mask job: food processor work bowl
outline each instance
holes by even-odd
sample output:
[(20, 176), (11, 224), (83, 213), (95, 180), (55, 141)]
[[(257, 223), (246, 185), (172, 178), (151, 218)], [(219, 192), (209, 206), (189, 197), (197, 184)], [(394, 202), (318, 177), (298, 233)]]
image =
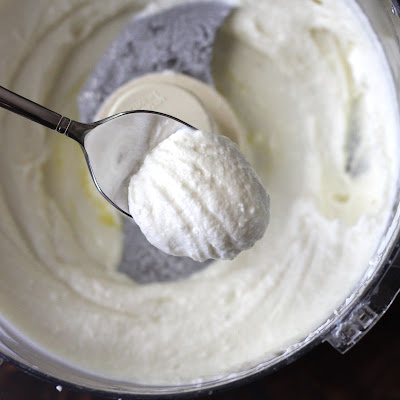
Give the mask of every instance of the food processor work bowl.
[[(322, 325), (308, 335), (305, 339), (270, 357), (265, 361), (233, 373), (211, 378), (200, 377), (197, 381), (180, 384), (141, 384), (122, 379), (106, 378), (95, 371), (79, 368), (57, 356), (38, 350), (36, 344), (27, 339), (8, 321), (3, 321), (0, 308), (0, 359), (11, 363), (33, 375), (49, 380), (56, 385), (106, 396), (122, 397), (126, 395), (159, 398), (163, 396), (188, 396), (234, 386), (261, 375), (270, 373), (288, 364), (322, 342), (328, 342), (341, 353), (347, 352), (370, 330), (386, 311), (400, 291), (400, 186), (398, 188), (390, 220), (374, 256), (365, 268), (365, 275), (354, 290)], [(64, 86), (55, 88), (50, 85), (62, 79), (56, 71), (49, 71), (47, 78), (41, 83), (44, 91), (53, 99), (67, 97), (76, 98), (81, 87), (94, 67), (98, 57), (102, 55), (111, 39), (115, 38), (134, 13), (142, 10), (140, 1), (117, 0), (121, 8), (108, 19), (95, 12), (96, 8), (111, 7), (108, 2), (92, 2), (88, 7), (84, 1), (74, 11), (76, 19), (67, 30), (63, 26), (57, 27), (56, 22), (48, 29), (59, 30), (61, 35), (84, 35), (86, 20), (91, 17), (101, 27), (99, 37), (90, 45), (96, 54), (80, 76), (74, 80), (80, 82), (80, 87), (71, 93), (71, 84), (67, 81)], [(359, 6), (368, 18), (385, 53), (392, 75), (397, 97), (400, 93), (400, 6), (397, 0), (358, 0)], [(68, 55), (65, 67), (69, 71), (88, 61), (82, 55), (89, 50), (84, 39), (76, 42), (76, 55), (62, 49), (57, 40), (48, 40), (44, 31), (42, 40), (35, 44), (38, 57), (48, 56), (48, 48), (43, 47), (46, 39), (46, 46), (57, 47), (64, 60)], [(11, 83), (14, 75), (21, 74), (32, 65), (14, 65), (12, 59), (0, 60), (0, 67)], [(12, 1), (2, 0), (0, 4), (0, 14), (9, 12)], [(12, 241), (17, 224), (10, 223), (10, 241)], [(118, 356), (109, 355), (113, 363), (118, 365)], [(64, 230), (63, 226), (42, 228), (45, 229)], [(49, 173), (43, 179), (58, 180)], [(23, 167), (27, 161), (20, 159), (18, 168)], [(19, 309), (25, 306), (22, 302), (12, 306)], [(61, 111), (73, 116), (73, 109)], [(0, 252), (1, 259), (7, 258), (7, 253)], [(9, 31), (9, 38), (15, 35), (20, 33)], [(61, 308), (59, 319), (65, 318)], [(32, 214), (38, 205), (34, 204), (31, 209)], [(32, 46), (27, 38), (25, 46)], [(274, 211), (272, 198), (271, 216)], [(69, 259), (73, 260), (73, 255), (68, 254)], [(110, 226), (115, 222), (108, 219)], [(31, 281), (32, 287), (38, 283)], [(62, 57), (57, 53), (53, 57)], [(51, 14), (51, 7), (46, 11)], [(10, 22), (15, 15), (10, 15)], [(26, 250), (21, 247), (21, 254)], [(43, 162), (37, 159), (32, 162)], [(24, 2), (18, 2), (19, 7)]]

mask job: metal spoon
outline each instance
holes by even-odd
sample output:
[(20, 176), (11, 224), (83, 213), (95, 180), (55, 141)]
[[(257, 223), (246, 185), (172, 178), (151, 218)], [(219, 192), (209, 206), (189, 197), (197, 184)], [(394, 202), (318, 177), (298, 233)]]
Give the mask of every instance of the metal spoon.
[(110, 203), (127, 216), (131, 217), (128, 205), (128, 186), (130, 178), (140, 167), (146, 154), (162, 141), (180, 129), (192, 126), (174, 117), (154, 111), (131, 111), (120, 113), (93, 123), (86, 124), (72, 120), (46, 108), (0, 86), (0, 106), (24, 117), (76, 140), (81, 146), (92, 178), (98, 190)]

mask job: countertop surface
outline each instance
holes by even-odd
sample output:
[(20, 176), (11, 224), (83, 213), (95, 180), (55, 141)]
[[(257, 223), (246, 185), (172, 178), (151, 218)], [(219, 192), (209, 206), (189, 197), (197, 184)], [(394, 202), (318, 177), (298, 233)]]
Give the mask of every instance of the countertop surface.
[[(328, 343), (318, 346), (299, 360), (271, 375), (259, 378), (252, 382), (235, 389), (200, 397), (199, 400), (226, 400), (231, 399), (238, 400), (259, 399), (272, 400), (291, 399), (346, 400), (367, 399), (380, 400), (400, 400), (400, 337), (399, 333), (400, 321), (400, 298), (398, 298), (383, 318), (359, 344), (345, 355), (340, 355)], [(30, 376), (6, 363), (0, 365), (0, 400), (53, 400), (106, 400), (101, 397), (92, 396), (86, 393), (79, 393), (63, 389), (60, 393), (54, 385)]]

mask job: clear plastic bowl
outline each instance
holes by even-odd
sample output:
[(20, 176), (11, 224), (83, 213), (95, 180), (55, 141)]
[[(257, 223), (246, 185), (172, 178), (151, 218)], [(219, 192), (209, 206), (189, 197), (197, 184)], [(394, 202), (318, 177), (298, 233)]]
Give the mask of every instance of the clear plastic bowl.
[[(173, 386), (150, 386), (105, 379), (71, 367), (61, 361), (40, 353), (24, 340), (0, 324), (0, 359), (6, 360), (31, 374), (51, 381), (55, 384), (102, 395), (115, 396), (133, 395), (158, 398), (162, 396), (188, 396), (233, 386), (260, 375), (270, 373), (300, 357), (307, 351), (323, 342), (328, 342), (341, 353), (345, 353), (367, 333), (386, 311), (400, 290), (400, 209), (397, 203), (392, 214), (391, 222), (371, 263), (369, 268), (359, 286), (334, 314), (317, 330), (313, 332), (303, 341), (293, 346), (283, 353), (253, 368), (215, 380), (192, 384)], [(378, 36), (384, 49), (392, 71), (397, 93), (400, 93), (400, 6), (398, 0), (357, 0), (360, 6), (368, 17)], [(397, 197), (400, 201), (400, 192)]]

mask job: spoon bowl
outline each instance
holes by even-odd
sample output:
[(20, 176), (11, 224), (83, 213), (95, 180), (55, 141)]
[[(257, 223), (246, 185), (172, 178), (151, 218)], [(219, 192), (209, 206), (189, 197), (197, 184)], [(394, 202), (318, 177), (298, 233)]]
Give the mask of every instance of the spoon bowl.
[(106, 200), (127, 216), (131, 217), (128, 205), (128, 188), (130, 177), (138, 171), (144, 160), (145, 156), (161, 142), (182, 128), (195, 128), (183, 121), (169, 115), (154, 111), (138, 110), (123, 112), (95, 122), (86, 124), (65, 117), (0, 86), (0, 107), (6, 109), (67, 136), (76, 141), (81, 145), (91, 175), (96, 187)]

